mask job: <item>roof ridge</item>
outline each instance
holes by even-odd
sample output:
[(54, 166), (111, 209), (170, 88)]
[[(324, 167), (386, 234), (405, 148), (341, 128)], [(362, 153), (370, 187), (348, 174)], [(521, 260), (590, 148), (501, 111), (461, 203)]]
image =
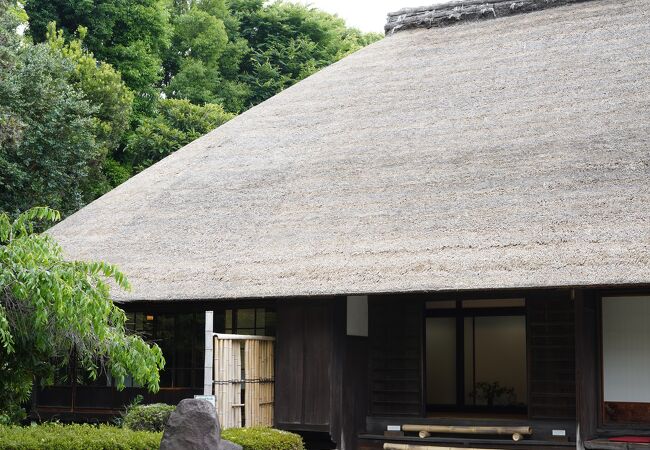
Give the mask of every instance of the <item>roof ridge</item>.
[(495, 0), (491, 1), (481, 0), (453, 0), (444, 3), (418, 7), (404, 8), (387, 14), (387, 22), (384, 28), (387, 36), (402, 30), (414, 28), (422, 28), (443, 27), (463, 22), (490, 19), (529, 12), (574, 3), (584, 2), (589, 0)]

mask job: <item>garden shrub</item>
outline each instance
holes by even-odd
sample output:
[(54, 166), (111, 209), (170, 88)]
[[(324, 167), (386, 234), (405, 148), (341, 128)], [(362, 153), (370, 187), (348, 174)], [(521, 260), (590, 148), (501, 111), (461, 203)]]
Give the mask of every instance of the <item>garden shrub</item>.
[(142, 431), (134, 431), (107, 425), (98, 426), (85, 424), (62, 425), (56, 422), (24, 427), (16, 426), (0, 426), (0, 450), (153, 450), (159, 448), (162, 434)]
[(223, 430), (222, 434), (222, 438), (233, 442), (242, 446), (244, 450), (304, 450), (304, 444), (302, 439), (299, 435), (285, 431), (268, 428), (256, 427), (258, 428), (235, 428)]
[(126, 412), (123, 417), (123, 426), (135, 431), (143, 431), (160, 432), (164, 430), (164, 427), (169, 417), (176, 407), (175, 406), (162, 403), (156, 403), (158, 404), (138, 405), (128, 407)]

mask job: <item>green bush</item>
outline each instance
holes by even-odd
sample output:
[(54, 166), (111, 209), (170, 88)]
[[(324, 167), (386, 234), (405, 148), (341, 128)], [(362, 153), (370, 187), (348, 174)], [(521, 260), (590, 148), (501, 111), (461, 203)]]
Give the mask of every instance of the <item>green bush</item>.
[(0, 426), (0, 450), (153, 450), (159, 448), (162, 434), (149, 432), (129, 430), (106, 425), (95, 426), (91, 425), (64, 425), (56, 423), (46, 423), (46, 424), (23, 427), (15, 426)]
[(242, 446), (244, 450), (304, 450), (304, 444), (301, 436), (289, 432), (268, 428), (242, 428), (238, 429), (235, 428), (222, 431), (222, 438), (233, 442)]
[(143, 431), (160, 432), (164, 430), (164, 427), (169, 417), (176, 407), (172, 405), (157, 403), (158, 404), (138, 405), (129, 407), (123, 417), (123, 426), (135, 431)]

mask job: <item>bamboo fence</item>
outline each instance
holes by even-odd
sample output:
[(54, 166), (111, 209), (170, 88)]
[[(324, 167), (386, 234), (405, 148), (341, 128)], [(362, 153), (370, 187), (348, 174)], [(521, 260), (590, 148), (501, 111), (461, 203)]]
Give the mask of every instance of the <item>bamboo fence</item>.
[(221, 426), (225, 428), (233, 428), (245, 426), (273, 426), (274, 396), (274, 339), (269, 337), (257, 336), (216, 334), (214, 338), (214, 394), (216, 398), (217, 412)]

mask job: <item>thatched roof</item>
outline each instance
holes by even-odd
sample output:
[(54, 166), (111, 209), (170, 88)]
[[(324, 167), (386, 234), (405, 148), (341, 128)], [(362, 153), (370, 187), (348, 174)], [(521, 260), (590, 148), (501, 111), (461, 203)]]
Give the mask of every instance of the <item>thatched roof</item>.
[(108, 260), (119, 265), (129, 276), (134, 288), (126, 300), (197, 299), (533, 287), (650, 284), (650, 18), (646, 0), (596, 0), (487, 21), (474, 21), (451, 27), (402, 31), (352, 55), (257, 106), (138, 175), (61, 223), (51, 231), (72, 258)]

